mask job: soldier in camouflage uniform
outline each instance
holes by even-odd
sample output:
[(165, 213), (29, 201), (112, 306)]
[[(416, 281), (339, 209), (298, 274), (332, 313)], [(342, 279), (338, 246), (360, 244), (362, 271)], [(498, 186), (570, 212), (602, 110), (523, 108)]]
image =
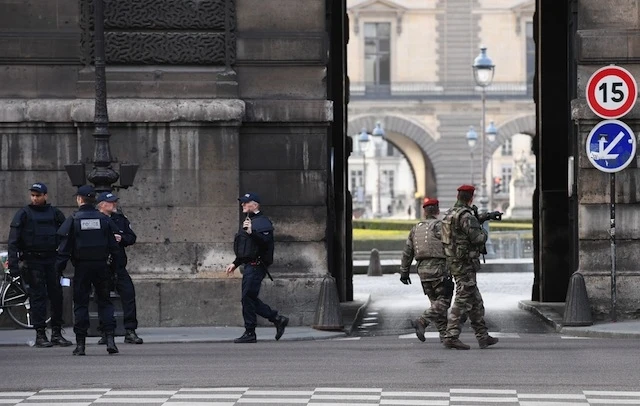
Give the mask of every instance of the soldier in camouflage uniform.
[(427, 295), (432, 306), (413, 322), (417, 337), (421, 341), (425, 341), (425, 330), (429, 323), (433, 321), (439, 332), (441, 341), (444, 340), (447, 324), (447, 311), (451, 304), (454, 285), (450, 275), (446, 268), (446, 261), (441, 238), (441, 222), (437, 217), (440, 213), (438, 199), (425, 198), (423, 205), (426, 219), (413, 227), (410, 232), (402, 255), (401, 266), (401, 281), (405, 284), (411, 283), (409, 276), (410, 267), (414, 257), (417, 262), (417, 269), (425, 295)]
[(455, 300), (449, 315), (444, 347), (467, 350), (471, 348), (459, 340), (461, 320), (467, 314), (481, 349), (497, 343), (498, 339), (490, 336), (484, 320), (484, 311), (483, 301), (476, 282), (476, 273), (480, 268), (479, 256), (484, 247), (488, 237), (487, 231), (482, 227), (471, 206), (475, 189), (472, 185), (463, 185), (458, 188), (457, 202), (447, 213), (442, 222), (442, 239), (448, 268), (455, 280), (456, 292)]

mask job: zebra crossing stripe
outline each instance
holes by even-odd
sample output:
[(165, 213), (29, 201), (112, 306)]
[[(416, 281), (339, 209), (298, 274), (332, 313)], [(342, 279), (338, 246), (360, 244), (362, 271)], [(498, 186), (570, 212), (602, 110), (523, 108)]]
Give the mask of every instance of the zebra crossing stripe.
[(242, 395), (241, 393), (236, 394), (232, 394), (212, 393), (211, 394), (197, 393), (187, 394), (183, 393), (179, 393), (171, 397), (171, 399), (230, 399), (235, 399), (235, 400), (239, 399)]
[(179, 392), (239, 392), (243, 393), (249, 390), (249, 387), (224, 387), (220, 388), (182, 388), (177, 391)]
[(605, 405), (640, 405), (640, 391), (583, 391), (571, 393), (520, 393), (512, 389), (470, 388), (452, 388), (447, 391), (437, 392), (405, 391), (386, 391), (381, 388), (343, 388), (329, 387), (309, 389), (288, 389), (276, 390), (242, 387), (224, 387), (220, 388), (183, 388), (176, 390), (123, 390), (101, 389), (44, 389), (38, 392), (24, 391), (0, 392), (0, 405), (77, 406), (86, 406), (102, 404), (117, 404), (140, 405), (149, 404), (171, 406), (237, 406), (242, 404), (255, 405), (363, 406), (395, 405), (400, 406), (420, 406), (469, 405), (512, 404), (520, 406), (582, 406)]
[(585, 402), (574, 402), (566, 403), (568, 402), (558, 401), (541, 400), (539, 401), (520, 401), (519, 404), (521, 406), (588, 406), (591, 404), (585, 400)]
[(557, 399), (580, 400), (586, 400), (586, 396), (583, 392), (583, 394), (519, 394), (517, 395), (519, 399)]
[(379, 405), (391, 405), (414, 406), (447, 406), (450, 404), (449, 399), (443, 400), (429, 400), (419, 399), (415, 400), (403, 399), (381, 399)]

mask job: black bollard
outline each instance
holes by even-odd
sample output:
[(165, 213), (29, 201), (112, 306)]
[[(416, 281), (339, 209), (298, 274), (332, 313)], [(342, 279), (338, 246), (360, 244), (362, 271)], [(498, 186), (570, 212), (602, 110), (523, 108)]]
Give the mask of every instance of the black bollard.
[(563, 322), (563, 326), (588, 326), (593, 324), (591, 309), (587, 293), (584, 279), (581, 273), (575, 271), (571, 276), (565, 301), (565, 308)]

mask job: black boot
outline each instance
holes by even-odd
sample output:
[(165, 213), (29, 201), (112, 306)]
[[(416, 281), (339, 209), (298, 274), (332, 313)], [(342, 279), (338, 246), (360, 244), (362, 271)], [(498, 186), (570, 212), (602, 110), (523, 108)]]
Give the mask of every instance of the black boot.
[(428, 324), (423, 318), (419, 317), (412, 323), (414, 328), (415, 328), (417, 338), (422, 342), (426, 341), (425, 335), (425, 331)]
[(134, 344), (143, 344), (143, 339), (140, 338), (136, 333), (134, 329), (126, 329), (125, 334), (124, 341), (125, 343)]
[(60, 326), (54, 326), (52, 329), (51, 340), (51, 344), (53, 345), (57, 345), (63, 347), (71, 346), (72, 342), (66, 339), (62, 336), (62, 330)]
[(112, 332), (106, 332), (105, 335), (106, 335), (106, 339), (107, 351), (109, 354), (114, 354), (119, 352), (119, 351), (115, 343), (114, 337), (114, 333)]
[(279, 315), (276, 319), (274, 323), (276, 330), (275, 340), (279, 340), (282, 336), (289, 321), (289, 318)]
[(100, 345), (105, 345), (107, 344), (106, 335), (103, 331), (101, 334), (101, 338), (99, 340), (97, 344)]
[(76, 335), (76, 347), (72, 353), (73, 355), (84, 356), (85, 354), (86, 337), (84, 336), (80, 336)]
[(257, 342), (257, 338), (255, 332), (255, 330), (251, 330), (247, 329), (241, 337), (235, 339), (233, 343), (255, 343)]
[(36, 329), (36, 335), (35, 346), (39, 348), (48, 348), (53, 346), (53, 345), (48, 339), (46, 335), (46, 329), (44, 327)]

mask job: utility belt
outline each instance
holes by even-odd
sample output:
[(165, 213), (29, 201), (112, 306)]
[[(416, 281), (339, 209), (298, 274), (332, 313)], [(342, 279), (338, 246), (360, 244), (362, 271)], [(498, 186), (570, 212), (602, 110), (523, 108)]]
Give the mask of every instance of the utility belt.
[(262, 266), (266, 274), (272, 282), (274, 280), (268, 270), (267, 266), (262, 262), (260, 258), (256, 258), (258, 259), (248, 261), (244, 264), (250, 265), (255, 267), (260, 266)]
[(56, 251), (28, 251), (30, 252), (25, 252), (21, 254), (21, 259), (25, 260), (34, 259), (51, 259), (56, 257), (57, 253)]

